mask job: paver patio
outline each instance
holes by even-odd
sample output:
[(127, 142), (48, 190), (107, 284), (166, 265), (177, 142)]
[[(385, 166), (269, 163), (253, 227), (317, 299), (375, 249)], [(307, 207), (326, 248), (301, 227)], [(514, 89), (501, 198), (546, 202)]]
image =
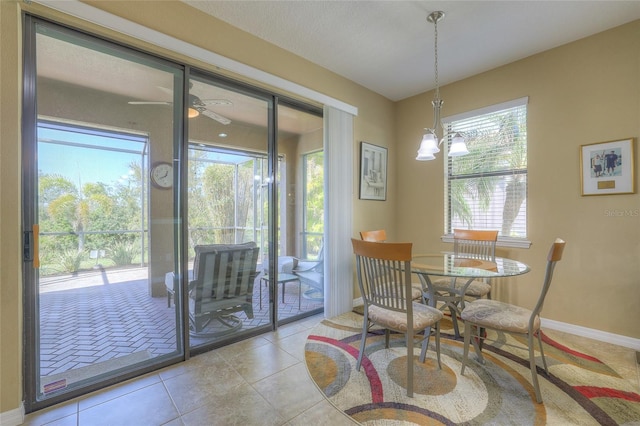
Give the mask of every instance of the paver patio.
[[(40, 376), (54, 375), (124, 356), (145, 351), (152, 357), (173, 352), (176, 348), (175, 309), (167, 307), (167, 297), (149, 297), (146, 266), (108, 270), (100, 269), (70, 275), (42, 278), (40, 282)], [(322, 307), (322, 302), (302, 298), (302, 306), (298, 311), (298, 285), (287, 285), (285, 293), (285, 302), (282, 304), (281, 287), (278, 293), (278, 318), (283, 319)], [(254, 319), (244, 319), (244, 328), (250, 328), (269, 323), (268, 292), (262, 291), (262, 309), (260, 309), (259, 288), (261, 282), (259, 274), (254, 285)]]

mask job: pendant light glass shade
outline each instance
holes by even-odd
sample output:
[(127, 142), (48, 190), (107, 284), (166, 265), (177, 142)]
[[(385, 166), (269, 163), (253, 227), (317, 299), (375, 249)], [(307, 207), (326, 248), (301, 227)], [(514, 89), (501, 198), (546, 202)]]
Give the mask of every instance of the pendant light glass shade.
[(428, 130), (424, 135), (417, 154), (416, 160), (423, 161), (431, 160), (435, 159), (434, 154), (440, 151), (438, 147), (438, 142), (437, 138), (434, 133)]
[(458, 156), (462, 156), (468, 154), (469, 152), (467, 148), (463, 137), (459, 133), (455, 133), (452, 139), (452, 142), (449, 151), (448, 155), (453, 157)]

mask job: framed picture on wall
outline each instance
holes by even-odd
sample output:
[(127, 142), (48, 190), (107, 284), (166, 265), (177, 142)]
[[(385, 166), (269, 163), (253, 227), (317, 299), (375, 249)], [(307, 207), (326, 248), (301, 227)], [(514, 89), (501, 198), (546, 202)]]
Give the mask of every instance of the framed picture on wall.
[(625, 194), (635, 193), (634, 145), (634, 138), (621, 140), (581, 145), (581, 184), (583, 196), (592, 195)]
[(387, 186), (387, 149), (383, 147), (378, 146), (361, 141), (360, 162), (360, 199), (367, 200), (377, 200), (382, 201), (386, 200)]

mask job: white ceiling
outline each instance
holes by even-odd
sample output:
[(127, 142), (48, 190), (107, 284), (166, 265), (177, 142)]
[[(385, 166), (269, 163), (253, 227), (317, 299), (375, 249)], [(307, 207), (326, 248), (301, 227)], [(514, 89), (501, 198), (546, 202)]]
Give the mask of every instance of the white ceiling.
[(187, 4), (362, 85), (394, 101), (406, 98), (434, 88), (434, 25), (426, 21), (427, 14), (437, 10), (445, 11), (446, 16), (438, 25), (439, 78), (441, 86), (456, 81), (640, 18), (640, 1), (481, 1), (340, 1), (299, 0), (295, 1), (238, 1), (182, 0)]

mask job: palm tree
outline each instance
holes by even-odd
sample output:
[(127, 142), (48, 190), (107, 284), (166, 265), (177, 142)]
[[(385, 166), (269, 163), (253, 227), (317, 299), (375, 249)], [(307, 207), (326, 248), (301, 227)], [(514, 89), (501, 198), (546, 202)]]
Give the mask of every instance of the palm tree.
[(73, 184), (69, 185), (64, 185), (68, 191), (60, 193), (56, 198), (50, 200), (47, 204), (46, 211), (50, 217), (67, 224), (71, 231), (78, 236), (78, 252), (84, 251), (85, 231), (88, 227), (91, 219), (92, 213), (99, 210), (102, 215), (108, 215), (112, 211), (113, 201), (102, 184), (88, 183), (83, 186), (81, 191), (76, 188)]
[(465, 132), (469, 149), (471, 154), (463, 157), (452, 158), (450, 165), (449, 194), (450, 198), (451, 218), (459, 220), (470, 227), (474, 226), (472, 203), (477, 205), (484, 211), (488, 210), (499, 182), (506, 182), (505, 191), (505, 202), (503, 207), (501, 236), (511, 235), (512, 226), (526, 197), (526, 174), (521, 172), (526, 172), (526, 124), (518, 114), (513, 112), (496, 112), (487, 118), (488, 125), (479, 130)]

